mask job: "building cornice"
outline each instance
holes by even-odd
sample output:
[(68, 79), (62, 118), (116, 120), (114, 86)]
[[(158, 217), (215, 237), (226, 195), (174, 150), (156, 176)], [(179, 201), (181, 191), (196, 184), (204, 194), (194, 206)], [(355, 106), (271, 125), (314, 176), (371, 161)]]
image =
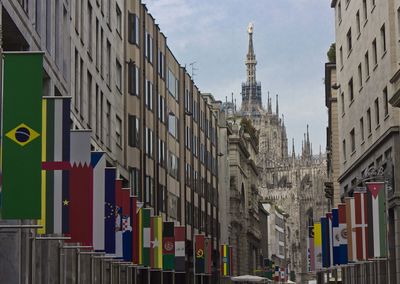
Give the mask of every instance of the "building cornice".
[(340, 183), (346, 178), (355, 170), (359, 167), (359, 165), (367, 159), (373, 151), (375, 151), (377, 147), (390, 138), (394, 135), (399, 133), (400, 129), (400, 127), (398, 126), (392, 126), (376, 141), (345, 171), (339, 176), (338, 181)]

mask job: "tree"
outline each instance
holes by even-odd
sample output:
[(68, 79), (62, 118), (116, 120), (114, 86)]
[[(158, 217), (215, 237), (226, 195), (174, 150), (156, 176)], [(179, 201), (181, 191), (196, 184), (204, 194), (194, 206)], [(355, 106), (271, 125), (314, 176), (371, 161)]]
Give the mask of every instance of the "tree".
[(334, 43), (332, 43), (327, 53), (327, 56), (330, 63), (336, 63), (336, 44)]

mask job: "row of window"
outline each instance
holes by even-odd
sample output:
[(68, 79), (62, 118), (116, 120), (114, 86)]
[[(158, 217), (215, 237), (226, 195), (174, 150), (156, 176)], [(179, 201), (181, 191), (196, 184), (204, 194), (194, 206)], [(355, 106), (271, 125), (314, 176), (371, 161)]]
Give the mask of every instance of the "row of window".
[(199, 207), (195, 206), (190, 202), (186, 202), (186, 223), (193, 226), (195, 228), (197, 228), (204, 232), (209, 233), (213, 230), (215, 235), (219, 229), (217, 220), (213, 218), (212, 217), (211, 215), (207, 215), (206, 212), (202, 211)]
[[(360, 140), (360, 144), (363, 144), (365, 140), (365, 134), (367, 133), (369, 138), (372, 133), (372, 127), (371, 108), (368, 108), (365, 116), (366, 120), (364, 126), (364, 117), (361, 117), (359, 121)], [(380, 103), (379, 97), (375, 99), (374, 104), (375, 127), (378, 128), (380, 125), (381, 120)], [(387, 88), (385, 88), (382, 93), (383, 114), (384, 118), (385, 118), (389, 115), (389, 111), (388, 96)], [(349, 132), (351, 155), (356, 151), (356, 138), (355, 127)], [(346, 161), (347, 155), (346, 138), (342, 142), (342, 146), (343, 160)]]
[[(385, 24), (383, 24), (380, 29), (380, 47), (381, 51), (380, 53), (383, 58), (387, 50), (386, 31)], [(374, 69), (378, 63), (378, 52), (377, 39), (375, 38), (372, 42), (372, 60), (373, 58), (372, 65)], [(353, 39), (351, 27), (350, 27), (346, 35), (347, 47), (347, 51), (348, 57), (353, 49)], [(364, 56), (364, 66), (366, 75), (364, 80), (368, 80), (370, 72), (370, 63), (368, 49)], [(343, 68), (344, 64), (343, 53), (343, 49), (340, 45), (339, 51), (340, 67)], [(359, 21), (357, 27), (358, 31), (358, 35), (360, 33), (359, 28)], [(362, 85), (362, 81), (360, 81), (360, 88)], [(361, 68), (361, 62), (359, 66)]]
[[(368, 18), (368, 5), (367, 0), (362, 0), (362, 10), (363, 18), (364, 22), (366, 22)], [(340, 26), (342, 19), (342, 6), (340, 0), (337, 5), (337, 12), (338, 22)], [(372, 13), (376, 5), (375, 0), (369, 0), (371, 3), (371, 13)], [(345, 5), (346, 5), (345, 9), (347, 10), (347, 6), (349, 5), (350, 1), (351, 0), (344, 0), (346, 1)], [(360, 12), (358, 9), (357, 14), (357, 19), (359, 23), (360, 16)]]

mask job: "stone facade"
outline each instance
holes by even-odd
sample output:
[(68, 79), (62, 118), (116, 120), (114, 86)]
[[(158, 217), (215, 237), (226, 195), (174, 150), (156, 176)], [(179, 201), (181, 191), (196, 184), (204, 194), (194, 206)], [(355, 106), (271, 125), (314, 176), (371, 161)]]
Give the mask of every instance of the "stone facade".
[(339, 109), (338, 120), (340, 153), (339, 157), (340, 169), (339, 181), (342, 196), (352, 196), (354, 189), (359, 186), (365, 186), (364, 182), (366, 178), (378, 180), (383, 180), (387, 182), (388, 207), (388, 218), (389, 236), (389, 262), (387, 263), (390, 283), (398, 283), (400, 279), (400, 206), (399, 199), (400, 193), (397, 185), (400, 183), (400, 176), (398, 172), (400, 157), (400, 140), (399, 131), (400, 109), (393, 107), (388, 103), (389, 99), (395, 106), (398, 97), (399, 53), (399, 14), (400, 2), (396, 0), (382, 1), (378, 2), (372, 1), (343, 1), (333, 0), (330, 5), (335, 11), (335, 18), (337, 70), (338, 102)]
[[(283, 114), (280, 118), (279, 111), (278, 96), (276, 96), (275, 111), (272, 110), (272, 100), (268, 94), (266, 110), (262, 107), (261, 100), (247, 100), (247, 95), (242, 90), (242, 106), (240, 110), (236, 110), (234, 102), (226, 102), (224, 106), (226, 113), (231, 116), (237, 121), (244, 119), (250, 119), (257, 132), (259, 142), (255, 161), (261, 177), (259, 190), (262, 200), (280, 208), (282, 212), (286, 212), (284, 235), (285, 241), (285, 251), (277, 257), (282, 265), (295, 273), (302, 282), (315, 277), (308, 272), (307, 261), (307, 245), (308, 227), (324, 213), (328, 210), (328, 203), (325, 197), (323, 187), (327, 177), (327, 170), (326, 157), (321, 152), (317, 155), (313, 155), (308, 126), (302, 144), (302, 153), (296, 157), (293, 140), (291, 156), (288, 152), (288, 141)], [(253, 28), (249, 34), (249, 49), (246, 64), (248, 69), (246, 85), (255, 85), (260, 84), (255, 81), (255, 56), (253, 46)], [(270, 237), (275, 231), (270, 229), (268, 240), (262, 239), (271, 243), (271, 249), (277, 245), (275, 237)], [(257, 92), (250, 97), (257, 98)], [(269, 251), (268, 255), (272, 256), (273, 252)]]

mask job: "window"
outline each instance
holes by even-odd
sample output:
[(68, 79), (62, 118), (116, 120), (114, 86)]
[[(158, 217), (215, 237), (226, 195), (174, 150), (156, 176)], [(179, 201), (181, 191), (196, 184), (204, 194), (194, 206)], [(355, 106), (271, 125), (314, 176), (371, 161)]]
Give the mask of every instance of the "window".
[(93, 37), (92, 30), (93, 30), (92, 26), (93, 10), (91, 4), (90, 6), (90, 1), (88, 1), (88, 46), (89, 44), (88, 50), (90, 57), (92, 57), (93, 51)]
[(361, 141), (362, 143), (365, 139), (364, 128), (364, 121), (362, 116), (360, 119), (360, 127)]
[(355, 132), (354, 127), (350, 132), (350, 138), (351, 146), (351, 150), (352, 154), (356, 149), (355, 148)]
[(346, 161), (346, 155), (347, 157), (346, 152), (346, 142), (344, 139), (342, 143), (343, 155), (343, 160)]
[(117, 89), (121, 92), (122, 82), (122, 67), (118, 60), (116, 60), (116, 85)]
[(376, 39), (374, 39), (372, 43), (373, 60), (374, 67), (376, 64), (377, 66), (378, 61), (376, 60), (378, 60), (377, 55), (377, 46)]
[(145, 85), (146, 86), (145, 93), (145, 101), (146, 107), (150, 110), (154, 109), (153, 108), (153, 85), (150, 81), (146, 80)]
[(169, 94), (175, 98), (177, 101), (178, 99), (178, 81), (171, 70), (169, 68), (168, 71), (168, 88)]
[(109, 149), (111, 146), (111, 111), (111, 106), (110, 102), (107, 101), (106, 104), (107, 108), (106, 109), (106, 145)]
[(138, 45), (139, 43), (139, 19), (136, 14), (129, 13), (128, 16), (128, 41), (129, 43)]
[(173, 153), (169, 152), (169, 159), (168, 164), (169, 174), (175, 178), (178, 179), (179, 167), (179, 160)]
[(118, 4), (116, 4), (116, 29), (117, 33), (121, 35), (122, 33), (121, 34), (122, 28), (122, 14), (120, 8), (119, 9)]
[(375, 103), (374, 101), (375, 111), (375, 121), (377, 126), (379, 126), (380, 120), (379, 105), (379, 98), (376, 98)]
[(131, 147), (139, 147), (140, 145), (140, 123), (139, 119), (135, 116), (129, 115), (128, 118), (128, 145)]
[(368, 108), (367, 113), (367, 121), (368, 133), (370, 134), (372, 132), (371, 117), (371, 113), (370, 108)]
[(337, 11), (338, 18), (339, 24), (342, 20), (342, 13), (341, 8), (342, 10), (341, 6), (341, 2), (338, 2)]
[(367, 19), (367, 0), (363, 0), (363, 7), (364, 21), (368, 20)]
[(365, 55), (364, 62), (365, 60), (365, 66), (366, 80), (368, 80), (370, 74), (369, 61), (369, 57), (368, 50)]
[(128, 90), (129, 94), (137, 96), (139, 96), (139, 73), (140, 73), (138, 68), (134, 63), (130, 63), (128, 66)]
[(387, 87), (385, 87), (383, 91), (383, 97), (384, 111), (384, 115), (385, 117), (388, 116), (388, 106), (389, 108), (388, 101), (388, 94)]
[(152, 197), (152, 194), (154, 190), (153, 187), (154, 182), (153, 178), (147, 175), (145, 177), (145, 203), (150, 204), (152, 207), (154, 204)]
[(351, 78), (348, 84), (348, 89), (349, 95), (350, 105), (353, 102), (354, 98), (353, 80), (353, 78)]
[(358, 36), (361, 32), (360, 16), (360, 12), (358, 11), (357, 10), (356, 17), (357, 32)]
[(398, 27), (397, 25), (398, 32), (398, 36), (400, 39), (400, 6), (397, 10), (397, 21)]
[(87, 113), (88, 122), (89, 126), (91, 126), (92, 120), (92, 77), (89, 71), (87, 73), (87, 107), (88, 107), (87, 112), (88, 114)]
[(41, 0), (36, 0), (35, 9), (35, 23), (34, 23), (36, 31), (37, 31), (40, 36), (41, 26), (41, 17), (42, 13), (41, 9), (42, 5), (41, 4)]
[(123, 145), (122, 144), (122, 122), (119, 116), (117, 114), (116, 119), (116, 144), (119, 146)]
[(159, 51), (158, 54), (158, 74), (159, 74), (161, 78), (165, 78), (165, 73), (164, 69), (165, 65), (165, 56), (162, 51)]
[(340, 54), (340, 66), (342, 69), (343, 65), (343, 52), (342, 45), (339, 50)]
[(169, 132), (174, 138), (178, 139), (178, 129), (179, 125), (178, 122), (178, 118), (172, 113), (169, 114), (168, 128)]
[(191, 128), (188, 126), (186, 126), (185, 131), (185, 145), (190, 151), (191, 147), (192, 140), (191, 133)]
[(381, 38), (381, 43), (382, 53), (384, 54), (386, 51), (386, 39), (385, 28), (385, 24), (383, 24), (380, 30)]
[(344, 94), (342, 91), (341, 96), (341, 100), (342, 114), (346, 113), (345, 112), (345, 105), (344, 98)]
[(158, 105), (158, 117), (161, 122), (165, 123), (165, 98), (163, 96), (159, 95), (158, 98), (159, 98)]
[[(157, 205), (158, 209), (162, 212), (164, 212), (164, 203), (166, 199), (165, 195), (166, 189), (166, 187), (160, 184), (158, 184), (157, 199)], [(187, 204), (189, 204), (188, 202)]]
[(352, 39), (351, 28), (350, 28), (347, 33), (346, 35), (347, 41), (347, 42), (348, 53), (349, 55), (352, 50)]
[(358, 66), (358, 74), (359, 84), (359, 88), (361, 89), (363, 85), (362, 72), (362, 67), (361, 62)]
[[(51, 31), (52, 21), (52, 15), (51, 11), (52, 7), (52, 2), (54, 1), (47, 0), (46, 3), (46, 47), (47, 51), (51, 54), (51, 43), (52, 35)], [(25, 2), (23, 0), (21, 1)]]
[(145, 150), (148, 157), (152, 158), (153, 156), (153, 131), (151, 129), (147, 128), (146, 129), (146, 146)]
[(165, 142), (163, 140), (159, 139), (158, 140), (158, 162), (161, 166), (165, 166), (165, 161), (166, 163), (165, 156)]
[(106, 44), (107, 50), (106, 48), (107, 56), (107, 62), (106, 62), (108, 66), (107, 67), (107, 75), (106, 73), (107, 83), (109, 87), (111, 84), (111, 45), (109, 41), (107, 39), (107, 46)]
[(141, 201), (142, 201), (142, 192), (140, 184), (140, 170), (136, 168), (131, 168), (130, 171), (130, 180), (131, 188), (133, 195), (137, 196), (138, 200)]
[(151, 35), (146, 31), (145, 38), (145, 56), (151, 64), (153, 61), (153, 39)]

